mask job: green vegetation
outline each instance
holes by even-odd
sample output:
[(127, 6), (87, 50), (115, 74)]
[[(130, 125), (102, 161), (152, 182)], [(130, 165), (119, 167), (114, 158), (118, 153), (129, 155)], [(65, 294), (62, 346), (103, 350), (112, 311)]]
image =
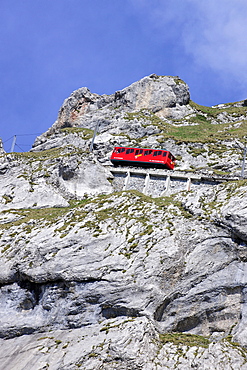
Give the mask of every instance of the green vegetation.
[(126, 113), (124, 118), (129, 121), (136, 119), (139, 121), (142, 121), (142, 124), (144, 127), (149, 125), (150, 123), (153, 125), (164, 125), (164, 121), (157, 116), (152, 112), (146, 109), (141, 109), (140, 111), (131, 113)]
[(192, 154), (193, 157), (197, 157), (198, 155), (202, 155), (208, 152), (207, 151), (205, 148), (189, 148), (188, 152), (191, 154)]
[(53, 159), (58, 157), (61, 155), (62, 149), (60, 148), (55, 148), (51, 149), (34, 152), (23, 152), (17, 153), (17, 152), (10, 155), (13, 155), (15, 159), (25, 159), (38, 160), (42, 160)]
[(12, 202), (12, 197), (11, 197), (7, 195), (4, 195), (1, 197), (5, 200), (5, 204), (9, 204), (8, 203)]
[(196, 116), (193, 116), (189, 118), (189, 121), (192, 123), (206, 123), (208, 121), (206, 117), (204, 115), (200, 114), (196, 114)]
[(8, 244), (1, 250), (1, 253), (3, 253), (7, 251), (11, 246), (12, 245)]
[(209, 220), (212, 213), (212, 212), (217, 211), (220, 215), (221, 208), (227, 203), (230, 198), (234, 196), (240, 198), (244, 196), (245, 196), (246, 190), (245, 192), (245, 188), (247, 185), (247, 180), (245, 179), (243, 180), (229, 181), (229, 182), (222, 184), (221, 184), (220, 188), (216, 191), (214, 199), (209, 201), (206, 196), (201, 196), (199, 200), (205, 217)]
[(67, 213), (70, 209), (69, 207), (66, 207), (62, 208), (53, 208), (31, 209), (23, 209), (12, 211), (14, 210), (7, 211), (3, 211), (2, 214), (10, 212), (21, 217), (18, 220), (3, 224), (0, 225), (0, 230), (3, 229), (8, 229), (14, 226), (25, 225), (29, 220), (33, 219), (37, 221), (44, 221), (50, 223), (52, 223), (59, 219), (62, 216)]
[(186, 84), (181, 78), (177, 77), (174, 78), (176, 84), (179, 85), (180, 84), (184, 84), (185, 85)]
[(45, 336), (38, 338), (37, 341), (41, 340), (50, 339), (54, 339), (54, 337), (50, 336)]
[(219, 107), (214, 108), (200, 105), (192, 101), (189, 102), (190, 106), (198, 111), (206, 114), (211, 117), (216, 118), (217, 118), (217, 115), (221, 113), (226, 112), (229, 114), (232, 114), (236, 116), (246, 115), (247, 113), (247, 106), (237, 107), (235, 107), (232, 105), (236, 103), (232, 103), (226, 104), (227, 108), (217, 108)]
[(247, 361), (247, 349), (243, 347), (237, 342), (233, 342), (232, 339), (232, 335), (228, 335), (225, 339), (224, 337), (224, 341), (229, 343), (231, 346), (232, 347), (240, 352), (241, 355), (244, 359), (244, 363), (246, 363)]
[(108, 322), (105, 327), (104, 325), (100, 330), (100, 332), (106, 332), (106, 334), (108, 334), (110, 329), (118, 328), (125, 325), (127, 323), (132, 322), (136, 319), (134, 318), (129, 318), (119, 323), (115, 324), (113, 320), (113, 322)]
[(247, 136), (247, 121), (243, 121), (239, 127), (237, 128), (232, 127), (232, 124), (222, 124), (216, 125), (207, 120), (198, 119), (195, 116), (194, 119), (197, 123), (196, 125), (180, 126), (175, 126), (166, 124), (166, 132), (163, 136), (163, 140), (161, 138), (160, 143), (164, 140), (168, 138), (172, 138), (179, 142), (193, 142), (208, 143), (217, 142), (221, 140), (227, 140), (227, 138), (232, 139), (233, 137), (241, 139), (243, 137)]
[[(25, 161), (26, 164), (28, 159), (31, 165), (35, 161), (41, 161), (41, 162), (58, 158), (71, 156), (71, 154), (86, 155), (84, 154), (89, 152), (86, 150), (84, 151), (74, 146), (70, 145), (69, 147), (55, 148), (40, 151), (34, 152), (17, 152), (9, 154), (10, 155), (14, 157), (14, 159), (21, 160)], [(37, 171), (42, 169), (41, 163), (40, 166), (37, 170)]]
[[(218, 115), (225, 112), (235, 118), (247, 115), (247, 107), (234, 107), (230, 105), (223, 109), (203, 106), (197, 104), (190, 100), (190, 105), (195, 111), (195, 115), (190, 115), (180, 120), (173, 120), (173, 124), (170, 123), (160, 118), (151, 111), (142, 108), (140, 111), (132, 113), (126, 113), (125, 118), (127, 120), (131, 120), (135, 119), (139, 120), (144, 127), (151, 125), (155, 126), (161, 130), (158, 141), (161, 143), (165, 142), (168, 138), (172, 138), (179, 143), (180, 142), (184, 142), (215, 143), (219, 141), (235, 138), (241, 139), (247, 136), (247, 120), (243, 120), (234, 122), (224, 123), (217, 118)], [(211, 124), (212, 119), (219, 123), (217, 124)]]
[(163, 79), (161, 78), (167, 77), (171, 77), (173, 80), (174, 78), (174, 80), (177, 85), (180, 84), (186, 84), (182, 79), (177, 76), (172, 76), (162, 75), (158, 75), (154, 76), (153, 74), (152, 78), (156, 80)]
[[(122, 225), (126, 225), (130, 221), (134, 221), (136, 225), (140, 228), (140, 232), (134, 235), (131, 230), (132, 223), (125, 229), (126, 237), (126, 242), (119, 252), (127, 258), (131, 258), (132, 254), (138, 251), (140, 238), (144, 235), (148, 237), (146, 241), (146, 249), (147, 255), (155, 243), (155, 231), (157, 227), (157, 214), (160, 211), (159, 219), (170, 232), (174, 231), (174, 226), (171, 220), (173, 216), (184, 217), (192, 217), (190, 213), (184, 210), (181, 203), (170, 197), (152, 198), (134, 190), (105, 195), (101, 195), (93, 198), (86, 198), (80, 201), (73, 200), (68, 207), (56, 208), (48, 208), (36, 209), (38, 208), (3, 211), (3, 213), (11, 213), (17, 216), (15, 221), (0, 224), (0, 231), (9, 230), (13, 238), (21, 233), (29, 234), (40, 228), (54, 226), (53, 230), (54, 234), (61, 238), (66, 237), (71, 230), (77, 226), (74, 232), (77, 233), (81, 228), (89, 230), (93, 238), (97, 238), (101, 235), (117, 227), (122, 231)], [(9, 246), (2, 249), (2, 253), (8, 250)], [(19, 242), (16, 238), (13, 241), (14, 245)], [(169, 208), (169, 214), (165, 214), (165, 210)]]
[(98, 355), (98, 354), (94, 352), (92, 352), (87, 356), (90, 358), (99, 356)]
[(175, 345), (181, 345), (191, 347), (197, 346), (198, 347), (208, 348), (208, 347), (210, 343), (209, 339), (206, 338), (202, 336), (190, 334), (178, 333), (167, 333), (165, 334), (160, 334), (160, 339), (163, 344), (169, 343), (173, 343)]
[(61, 129), (61, 132), (64, 132), (66, 134), (74, 133), (79, 134), (85, 140), (91, 139), (93, 136), (94, 131), (90, 129), (77, 127), (69, 127)]

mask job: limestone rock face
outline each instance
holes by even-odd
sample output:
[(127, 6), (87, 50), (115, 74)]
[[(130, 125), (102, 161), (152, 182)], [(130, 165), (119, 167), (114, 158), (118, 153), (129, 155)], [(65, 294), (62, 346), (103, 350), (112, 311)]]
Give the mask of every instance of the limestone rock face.
[(69, 98), (65, 100), (59, 112), (58, 121), (55, 126), (60, 128), (72, 126), (79, 117), (103, 108), (116, 108), (120, 106), (129, 111), (136, 111), (142, 109), (150, 109), (155, 113), (159, 112), (160, 115), (165, 117), (169, 111), (167, 108), (173, 108), (178, 105), (181, 106), (189, 104), (190, 97), (188, 85), (178, 78), (179, 77), (158, 76), (154, 74), (144, 78), (123, 89), (110, 96), (93, 94), (86, 88), (82, 88), (73, 92)]
[[(155, 369), (185, 369), (195, 368), (201, 370), (206, 369), (246, 369), (246, 364), (239, 350), (226, 341), (222, 343), (201, 343), (199, 338), (193, 336), (189, 347), (184, 343), (177, 345), (175, 335), (172, 342), (165, 341), (170, 337), (164, 337), (165, 344), (160, 347), (160, 340), (153, 325), (145, 318), (126, 319), (122, 318), (116, 318), (107, 326), (100, 324), (93, 324), (80, 329), (75, 329), (69, 331), (61, 330), (52, 331), (46, 336), (39, 334), (27, 335), (14, 339), (0, 340), (2, 352), (9, 355), (2, 359), (2, 367), (7, 370), (18, 369), (34, 369), (38, 363), (41, 369), (49, 366), (53, 370), (57, 369), (70, 370), (78, 368), (93, 370), (97, 369), (114, 370), (142, 369), (146, 370)], [(16, 354), (15, 349), (20, 349)]]
[(6, 155), (2, 155), (4, 156), (0, 157), (0, 174), (5, 174), (9, 167), (9, 163), (7, 158)]
[(0, 210), (27, 208), (60, 207), (65, 207), (69, 205), (68, 200), (77, 197), (82, 197), (85, 195), (93, 195), (101, 193), (110, 193), (112, 189), (109, 179), (112, 175), (108, 170), (103, 167), (85, 152), (79, 154), (72, 148), (66, 148), (59, 150), (57, 149), (49, 151), (23, 155), (15, 153), (9, 154), (2, 164), (2, 180), (0, 184), (0, 191), (2, 195), (0, 199)]
[[(181, 118), (192, 111), (188, 104), (190, 97), (188, 85), (183, 82), (179, 77), (158, 76), (154, 74), (142, 79), (136, 82), (122, 90), (118, 91), (111, 95), (100, 95), (91, 93), (89, 89), (84, 87), (73, 92), (70, 97), (65, 100), (59, 112), (57, 120), (47, 133), (37, 138), (34, 144), (34, 151), (46, 148), (40, 145), (47, 141), (47, 135), (49, 135), (49, 145), (51, 144), (50, 135), (55, 133), (59, 130), (68, 127), (81, 127), (94, 129), (97, 123), (100, 123), (101, 130), (105, 128), (110, 132), (116, 133), (116, 125), (120, 130), (129, 131), (124, 118), (124, 114), (144, 110), (153, 113), (162, 118), (170, 117), (171, 118)], [(149, 132), (141, 127), (141, 125), (136, 126), (132, 129), (140, 137), (146, 136)]]
[[(177, 77), (151, 75), (110, 96), (93, 94), (86, 87), (75, 91), (64, 103), (54, 124), (49, 131), (37, 138), (31, 151), (27, 153), (0, 153), (0, 259), (1, 365), (4, 370), (38, 368), (43, 369), (155, 369), (246, 369), (247, 323), (246, 289), (247, 283), (246, 179), (240, 177), (243, 142), (246, 128), (247, 108), (243, 102), (211, 108), (199, 106), (189, 100), (188, 86)], [(137, 147), (167, 148), (177, 157), (177, 164), (174, 171), (130, 167), (114, 168), (108, 160), (113, 148), (118, 145)], [(98, 132), (92, 147), (92, 136), (97, 124)]]
[(0, 140), (0, 155), (6, 154), (5, 153), (2, 142), (1, 137)]
[(149, 109), (155, 113), (159, 112), (161, 114), (166, 115), (165, 109), (176, 107), (176, 105), (186, 105), (189, 103), (190, 97), (188, 86), (181, 80), (177, 77), (169, 77), (165, 76), (163, 77), (155, 75), (150, 75), (122, 90), (115, 93), (115, 100), (127, 106), (132, 110)]

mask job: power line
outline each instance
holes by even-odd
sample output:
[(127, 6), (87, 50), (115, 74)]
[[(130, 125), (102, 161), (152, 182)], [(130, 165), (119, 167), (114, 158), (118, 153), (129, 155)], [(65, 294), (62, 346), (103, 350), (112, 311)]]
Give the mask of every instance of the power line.
[(31, 146), (28, 144), (21, 144), (23, 143), (19, 144), (19, 145), (29, 147)]
[(35, 133), (31, 134), (20, 134), (14, 135), (7, 139), (8, 140), (3, 141), (3, 143), (5, 143), (12, 139), (13, 139), (14, 136), (18, 137), (21, 136), (33, 136), (40, 135), (43, 133)]
[[(25, 150), (21, 148), (18, 144), (16, 144), (17, 137), (33, 136), (37, 136), (43, 134), (41, 133), (29, 133), (27, 134), (20, 134), (14, 135), (7, 139), (8, 140), (3, 141), (3, 145), (4, 144), (11, 140), (12, 138), (12, 143), (11, 147), (10, 152), (13, 152), (16, 145), (23, 153)], [(24, 144), (20, 144), (20, 145), (28, 147), (31, 147), (31, 145)]]
[(15, 143), (15, 147), (16, 145), (23, 153), (24, 151), (19, 145)]
[(33, 136), (40, 135), (43, 133), (36, 133), (32, 134), (18, 134), (15, 136)]
[(13, 136), (8, 139), (2, 142), (5, 143), (9, 141), (9, 140), (13, 139), (14, 136)]

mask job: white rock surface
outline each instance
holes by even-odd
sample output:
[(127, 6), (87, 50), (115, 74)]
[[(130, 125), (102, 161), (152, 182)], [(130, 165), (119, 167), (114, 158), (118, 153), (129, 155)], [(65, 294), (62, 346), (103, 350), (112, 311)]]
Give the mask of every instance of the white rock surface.
[(62, 369), (70, 370), (80, 368), (84, 370), (107, 369), (139, 369), (150, 370), (195, 368), (200, 370), (207, 369), (216, 369), (221, 370), (230, 369), (243, 370), (247, 368), (243, 355), (241, 347), (235, 346), (226, 341), (197, 346), (193, 345), (167, 343), (161, 346), (159, 338), (154, 326), (145, 318), (127, 319), (118, 318), (112, 320), (105, 326), (101, 324), (90, 325), (81, 329), (65, 330), (55, 330), (45, 334), (35, 334), (25, 335), (16, 339), (0, 340), (2, 350), (1, 363), (1, 368), (6, 370), (43, 369), (49, 368), (53, 370)]
[[(246, 287), (247, 283), (246, 180), (228, 181), (240, 172), (241, 149), (235, 149), (238, 139), (226, 137), (216, 145), (202, 140), (186, 141), (166, 136), (169, 124), (179, 134), (181, 127), (197, 128), (196, 120), (206, 122), (210, 119), (214, 127), (234, 123), (235, 130), (242, 127), (237, 118), (246, 116), (244, 103), (240, 102), (229, 112), (227, 106), (202, 110), (189, 102), (188, 86), (177, 77), (151, 75), (110, 96), (93, 94), (86, 88), (79, 89), (66, 99), (52, 128), (37, 139), (31, 152), (10, 154), (0, 151), (0, 303), (1, 325), (0, 370), (59, 369), (156, 369), (247, 369), (246, 361), (247, 335), (246, 331), (247, 313)], [(150, 196), (143, 195), (143, 178), (136, 174), (129, 191), (122, 192), (125, 177), (112, 176), (109, 155), (115, 145), (144, 146), (163, 146), (179, 158), (174, 174), (186, 176), (197, 175), (190, 191), (186, 191), (183, 181), (174, 180), (169, 196), (156, 198), (164, 184), (150, 180)], [(93, 152), (89, 151), (94, 129), (99, 122), (99, 133), (94, 142)], [(216, 171), (222, 172), (220, 182)]]

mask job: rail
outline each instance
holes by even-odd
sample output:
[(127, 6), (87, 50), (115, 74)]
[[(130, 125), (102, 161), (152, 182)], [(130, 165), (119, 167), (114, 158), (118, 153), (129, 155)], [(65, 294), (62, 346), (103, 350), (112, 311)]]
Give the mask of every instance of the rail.
[(210, 186), (214, 186), (224, 182), (233, 181), (240, 179), (236, 177), (211, 176), (207, 176), (196, 174), (160, 169), (141, 169), (120, 167), (116, 167), (107, 166), (113, 177), (113, 184), (115, 180), (115, 187), (122, 190), (137, 189), (147, 195), (162, 196), (181, 191), (189, 191), (198, 186), (202, 186), (206, 187)]

